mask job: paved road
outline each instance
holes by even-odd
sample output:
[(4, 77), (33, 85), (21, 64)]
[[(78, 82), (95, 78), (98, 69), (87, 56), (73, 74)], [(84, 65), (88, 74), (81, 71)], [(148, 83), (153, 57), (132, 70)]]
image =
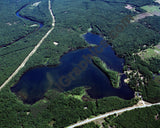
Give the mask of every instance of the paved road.
[(72, 128), (86, 124), (96, 120), (104, 118), (114, 114), (124, 113), (122, 112), (133, 110), (137, 108), (141, 108), (150, 107), (156, 105), (160, 105), (160, 103), (151, 104), (147, 104), (147, 105), (143, 102), (145, 101), (142, 101), (142, 105), (140, 106), (136, 105), (131, 107), (124, 108), (119, 110), (112, 111), (98, 116), (90, 119), (86, 119), (86, 120), (78, 122), (75, 124), (69, 126), (66, 128)]
[(55, 25), (55, 20), (51, 7), (51, 2), (52, 1), (48, 0), (48, 7), (50, 14), (52, 18), (52, 27), (51, 28), (44, 36), (34, 48), (28, 55), (21, 64), (14, 72), (0, 87), (0, 92), (2, 89), (3, 88), (17, 75), (17, 74), (25, 65), (30, 58), (37, 50), (43, 42), (48, 36), (52, 31), (54, 29)]

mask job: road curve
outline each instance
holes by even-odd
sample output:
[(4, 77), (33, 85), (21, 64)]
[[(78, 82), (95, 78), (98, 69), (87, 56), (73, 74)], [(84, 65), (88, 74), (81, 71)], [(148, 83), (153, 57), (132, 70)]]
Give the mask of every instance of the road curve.
[(141, 106), (136, 106), (138, 105), (134, 106), (125, 108), (122, 109), (109, 112), (106, 113), (93, 118), (84, 120), (85, 121), (76, 122), (78, 123), (69, 126), (66, 128), (72, 128), (86, 124), (96, 120), (104, 118), (114, 114), (124, 113), (122, 112), (133, 110), (138, 108), (142, 108), (149, 107), (156, 105), (160, 105), (160, 103), (156, 103), (154, 104), (147, 104), (149, 105), (144, 104)]
[(39, 42), (34, 48), (28, 55), (20, 65), (8, 79), (0, 86), (0, 91), (14, 78), (17, 74), (25, 65), (30, 58), (37, 50), (43, 42), (48, 36), (52, 31), (54, 29), (55, 25), (55, 20), (52, 10), (51, 6), (51, 2), (52, 1), (48, 0), (48, 7), (50, 14), (52, 18), (52, 26), (50, 30), (45, 34)]

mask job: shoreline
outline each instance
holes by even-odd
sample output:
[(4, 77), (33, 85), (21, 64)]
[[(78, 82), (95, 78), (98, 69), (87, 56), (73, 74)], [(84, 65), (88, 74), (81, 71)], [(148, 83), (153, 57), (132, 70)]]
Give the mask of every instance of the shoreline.
[[(46, 68), (45, 67), (49, 68), (49, 67), (53, 68), (61, 64), (61, 62), (62, 64), (61, 59), (64, 55), (69, 53), (70, 52), (83, 49), (88, 48), (98, 47), (98, 45), (96, 46), (88, 46), (90, 45), (82, 47), (78, 47), (74, 49), (72, 49), (72, 48), (62, 54), (59, 58), (59, 63), (55, 64), (52, 64), (48, 65), (42, 64), (35, 66), (30, 67), (21, 73), (19, 75), (16, 79), (14, 83), (15, 84), (11, 84), (13, 85), (9, 88), (13, 87), (18, 83), (25, 73), (33, 69), (40, 68), (44, 68), (42, 67)], [(118, 90), (121, 86), (120, 85), (120, 81), (119, 83), (119, 87), (117, 87)], [(110, 46), (111, 47), (109, 44), (107, 47)], [(117, 56), (115, 53), (115, 52), (113, 53)], [(47, 91), (44, 93), (47, 93), (48, 89)], [(118, 78), (121, 79), (121, 78), (122, 77)], [(39, 101), (38, 99), (37, 103)]]

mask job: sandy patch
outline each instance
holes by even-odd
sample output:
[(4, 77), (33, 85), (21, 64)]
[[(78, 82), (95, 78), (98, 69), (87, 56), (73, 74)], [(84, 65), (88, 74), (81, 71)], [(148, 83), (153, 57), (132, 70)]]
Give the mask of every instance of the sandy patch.
[(12, 23), (15, 25), (18, 23), (16, 22)]
[(30, 6), (34, 7), (37, 7), (41, 2), (40, 0), (39, 2), (34, 3)]
[(130, 80), (129, 78), (125, 79), (124, 78), (124, 82), (128, 84)]
[(11, 26), (12, 24), (9, 22), (5, 24), (7, 24), (7, 25)]
[(59, 43), (57, 42), (53, 42), (53, 43), (56, 47)]
[(32, 24), (34, 25), (30, 25), (30, 27), (35, 27), (39, 25), (36, 24)]
[(154, 12), (153, 14), (157, 16), (160, 16), (160, 12)]
[(147, 13), (143, 13), (136, 15), (137, 16), (133, 17), (135, 19), (130, 22), (137, 22), (139, 20), (149, 16), (154, 16), (154, 14), (146, 12)]
[(36, 2), (32, 4), (29, 8), (29, 9), (33, 9), (38, 6), (41, 2), (41, 1), (37, 2)]
[(159, 44), (155, 46), (157, 47), (156, 48), (160, 49), (160, 44)]
[(126, 74), (128, 73), (129, 75), (132, 71), (133, 70), (128, 70), (123, 72)]
[[(147, 12), (139, 14), (133, 17), (135, 19), (130, 22), (138, 22), (138, 20), (151, 16), (160, 16), (160, 8), (159, 10), (160, 6), (148, 5), (146, 6), (140, 7), (143, 9), (146, 11), (147, 11)], [(129, 8), (130, 8), (130, 6), (126, 6)]]
[(124, 7), (127, 9), (132, 10), (134, 8), (130, 5), (128, 4)]
[(127, 4), (125, 7), (127, 9), (131, 11), (132, 11), (136, 12), (135, 7), (130, 6), (132, 5)]
[(156, 50), (153, 51), (156, 52), (158, 54), (160, 54), (160, 51)]
[(31, 112), (26, 112), (27, 115), (31, 114), (29, 113)]
[(159, 0), (154, 1), (160, 4), (160, 0)]

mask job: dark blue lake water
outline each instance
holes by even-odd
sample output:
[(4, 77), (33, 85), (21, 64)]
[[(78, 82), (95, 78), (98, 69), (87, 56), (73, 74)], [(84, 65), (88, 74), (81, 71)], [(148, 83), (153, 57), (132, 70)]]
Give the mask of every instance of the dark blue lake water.
[[(83, 59), (84, 61), (84, 56), (90, 54), (93, 49), (93, 52), (95, 48), (84, 48), (86, 49), (81, 49), (67, 53), (60, 59), (61, 63), (61, 64), (55, 67), (39, 67), (28, 71), (22, 75), (21, 79), (19, 81), (15, 86), (11, 88), (12, 92), (15, 92), (17, 96), (21, 97), (24, 103), (32, 104), (44, 97), (45, 92), (49, 89), (59, 89), (60, 88), (65, 91), (70, 90), (76, 87), (82, 86), (86, 86), (92, 88), (88, 90), (88, 94), (93, 98), (101, 98), (109, 96), (117, 96), (124, 99), (130, 99), (134, 97), (134, 92), (124, 83), (124, 79), (125, 77), (123, 74), (121, 78), (120, 88), (118, 89), (113, 88), (108, 77), (91, 62), (86, 64), (88, 65), (85, 71), (81, 70), (82, 71), (80, 75), (78, 76), (74, 76), (75, 80), (72, 80), (71, 84), (68, 86), (64, 87), (59, 85), (59, 87), (54, 84), (58, 82), (58, 81), (60, 77), (66, 75), (74, 69), (72, 68), (78, 67), (78, 65)], [(121, 73), (123, 72), (123, 69), (124, 59), (117, 57), (114, 52), (110, 45), (109, 47), (105, 47), (102, 53), (97, 53), (96, 55), (102, 59), (106, 63), (108, 67)], [(84, 37), (87, 42), (90, 43), (97, 44), (97, 45), (102, 41), (102, 37), (89, 33), (87, 33)]]

